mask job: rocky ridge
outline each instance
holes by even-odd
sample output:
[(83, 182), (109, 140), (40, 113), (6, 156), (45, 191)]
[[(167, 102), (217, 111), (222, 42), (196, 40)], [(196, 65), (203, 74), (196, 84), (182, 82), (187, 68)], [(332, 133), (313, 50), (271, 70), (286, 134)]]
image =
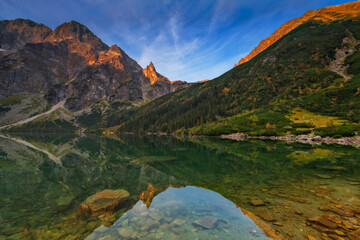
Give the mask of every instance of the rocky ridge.
[(324, 23), (328, 23), (333, 21), (345, 19), (352, 18), (360, 16), (360, 1), (359, 1), (349, 3), (340, 5), (326, 7), (316, 10), (317, 11), (312, 10), (308, 11), (300, 17), (291, 20), (287, 22), (278, 28), (275, 32), (265, 39), (261, 41), (259, 45), (252, 50), (246, 57), (241, 59), (234, 67), (235, 67), (249, 61), (274, 43), (297, 27), (304, 23), (308, 21), (316, 21)]

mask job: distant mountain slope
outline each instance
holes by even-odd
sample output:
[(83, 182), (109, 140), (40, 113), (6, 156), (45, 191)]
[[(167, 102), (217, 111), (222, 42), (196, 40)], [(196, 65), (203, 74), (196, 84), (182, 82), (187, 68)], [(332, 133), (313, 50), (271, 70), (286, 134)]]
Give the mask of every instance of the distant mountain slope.
[[(53, 105), (65, 99), (65, 107), (71, 110), (80, 110), (91, 106), (98, 101), (103, 100), (110, 102), (126, 102), (137, 103), (155, 98), (174, 91), (180, 88), (190, 86), (185, 82), (178, 82), (174, 84), (158, 73), (152, 65), (154, 74), (168, 80), (154, 79), (145, 75), (140, 65), (126, 54), (121, 48), (116, 45), (109, 47), (85, 26), (77, 22), (73, 21), (58, 26), (54, 31), (42, 24), (36, 23), (30, 20), (18, 19), (0, 21), (0, 100), (15, 95), (37, 94), (42, 95)], [(12, 106), (0, 105), (4, 108), (11, 108)]]
[[(300, 25), (249, 61), (229, 71), (216, 79), (203, 83), (199, 83), (189, 88), (164, 96), (138, 108), (126, 111), (115, 112), (109, 117), (103, 127), (119, 125), (119, 131), (133, 132), (138, 131), (188, 132), (199, 134), (218, 135), (224, 133), (247, 131), (262, 135), (262, 129), (268, 130), (275, 129), (279, 123), (278, 133), (283, 134), (290, 128), (297, 129), (292, 121), (285, 117), (295, 109), (299, 108), (325, 115), (339, 117), (355, 124), (360, 122), (360, 75), (359, 54), (360, 32), (360, 22), (358, 17), (350, 19), (347, 17), (342, 20), (332, 21), (325, 24), (318, 21), (312, 20)], [(228, 117), (235, 116), (242, 119), (238, 124), (230, 124)], [(221, 126), (216, 126), (216, 131), (209, 131), (215, 127), (210, 124), (219, 122)], [(266, 134), (277, 134), (273, 130)], [(246, 130), (240, 126), (247, 126)]]
[(319, 21), (326, 23), (337, 20), (342, 19), (347, 19), (356, 17), (360, 15), (360, 1), (349, 3), (335, 6), (325, 7), (315, 11), (311, 10), (307, 12), (302, 16), (289, 21), (284, 24), (279, 28), (271, 35), (265, 39), (261, 41), (259, 45), (253, 50), (244, 58), (243, 57), (235, 67), (250, 60), (260, 53), (266, 49), (278, 40), (300, 25), (310, 20)]

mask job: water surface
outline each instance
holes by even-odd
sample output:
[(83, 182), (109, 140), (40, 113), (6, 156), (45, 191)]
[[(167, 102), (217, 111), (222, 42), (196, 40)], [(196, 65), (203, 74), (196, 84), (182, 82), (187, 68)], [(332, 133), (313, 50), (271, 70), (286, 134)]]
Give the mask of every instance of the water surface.
[[(210, 138), (184, 138), (149, 136), (145, 137), (123, 136), (115, 140), (95, 137), (22, 135), (18, 137), (39, 149), (8, 139), (0, 138), (0, 239), (117, 239), (126, 237), (130, 239), (197, 239), (266, 239), (264, 232), (270, 237), (281, 235), (290, 239), (304, 239), (309, 235), (319, 238), (325, 230), (306, 220), (310, 218), (334, 216), (343, 221), (352, 223), (355, 229), (340, 229), (346, 234), (360, 227), (358, 212), (360, 208), (359, 192), (360, 182), (360, 151), (354, 147), (333, 145), (314, 146), (295, 143), (291, 144), (271, 141), (250, 141), (240, 142)], [(83, 216), (79, 213), (81, 204), (89, 197), (106, 189), (123, 189), (129, 193), (129, 199), (115, 208), (96, 215)], [(344, 217), (339, 210), (354, 213)], [(52, 156), (61, 161), (55, 162)]]

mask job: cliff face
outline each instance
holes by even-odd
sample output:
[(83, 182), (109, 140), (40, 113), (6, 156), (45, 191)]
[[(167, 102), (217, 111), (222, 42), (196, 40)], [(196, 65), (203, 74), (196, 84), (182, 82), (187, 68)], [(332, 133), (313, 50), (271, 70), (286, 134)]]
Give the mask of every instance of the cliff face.
[(338, 20), (352, 18), (360, 16), (360, 1), (358, 1), (349, 3), (335, 6), (325, 7), (315, 11), (311, 10), (307, 12), (302, 16), (289, 21), (284, 24), (279, 28), (271, 35), (265, 39), (261, 41), (259, 45), (252, 50), (249, 55), (239, 61), (238, 64), (235, 64), (235, 67), (250, 60), (273, 44), (274, 43), (294, 29), (300, 25), (306, 22), (312, 20), (327, 23)]
[[(28, 20), (18, 19), (11, 21), (0, 21), (0, 77), (0, 99), (16, 94), (24, 94), (43, 93), (51, 103), (55, 104), (61, 100), (66, 99), (65, 107), (75, 110), (83, 109), (101, 99), (112, 101), (118, 100), (135, 102), (140, 102), (147, 98), (159, 97), (176, 89), (167, 78), (157, 73), (153, 67), (157, 79), (153, 82), (153, 78), (147, 77), (146, 73), (137, 62), (129, 57), (122, 49), (115, 45), (109, 47), (85, 26), (74, 21), (62, 24), (53, 31), (48, 27)], [(152, 87), (155, 83), (161, 83), (161, 88)]]

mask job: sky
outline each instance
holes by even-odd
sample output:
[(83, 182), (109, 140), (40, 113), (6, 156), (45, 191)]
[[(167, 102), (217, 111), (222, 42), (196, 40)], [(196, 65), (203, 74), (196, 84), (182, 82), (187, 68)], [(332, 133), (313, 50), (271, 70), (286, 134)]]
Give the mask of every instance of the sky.
[(192, 82), (215, 78), (229, 70), (243, 57), (247, 55), (263, 39), (267, 37), (285, 22), (303, 14), (308, 10), (315, 10), (322, 7), (351, 2), (344, 0), (186, 0), (30, 0), (0, 0), (0, 20), (21, 18), (30, 19), (36, 22), (45, 24), (54, 30), (60, 24), (74, 20), (85, 25), (109, 46), (116, 44), (144, 68), (152, 61), (157, 71), (172, 80), (181, 80)]

